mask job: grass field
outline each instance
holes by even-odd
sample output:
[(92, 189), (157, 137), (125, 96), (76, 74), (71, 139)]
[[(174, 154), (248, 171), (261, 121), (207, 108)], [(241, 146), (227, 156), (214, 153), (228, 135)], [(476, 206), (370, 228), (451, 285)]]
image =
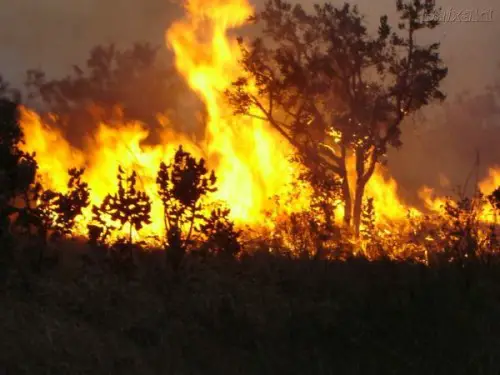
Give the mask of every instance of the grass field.
[(465, 270), (453, 265), (433, 269), (408, 263), (370, 262), (362, 260), (329, 263), (310, 260), (295, 260), (263, 254), (244, 257), (241, 261), (210, 260), (203, 262), (190, 258), (176, 278), (164, 269), (162, 254), (142, 254), (133, 273), (125, 276), (111, 270), (104, 260), (84, 261), (81, 253), (65, 251), (57, 265), (35, 273), (23, 262), (13, 264), (1, 283), (0, 312), (0, 368), (7, 374), (369, 374), (500, 374), (500, 266), (472, 266)]

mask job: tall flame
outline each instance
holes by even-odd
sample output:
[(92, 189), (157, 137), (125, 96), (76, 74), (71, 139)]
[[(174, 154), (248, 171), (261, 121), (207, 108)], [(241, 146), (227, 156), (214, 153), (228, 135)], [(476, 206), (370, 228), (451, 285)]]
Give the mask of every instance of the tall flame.
[[(116, 173), (120, 164), (127, 171), (134, 170), (138, 173), (141, 187), (152, 199), (152, 223), (141, 232), (142, 236), (163, 234), (163, 210), (157, 194), (155, 181), (160, 162), (170, 161), (179, 144), (195, 156), (206, 158), (210, 168), (215, 169), (219, 181), (215, 199), (224, 200), (231, 209), (232, 218), (240, 224), (273, 226), (265, 212), (274, 208), (271, 198), (275, 196), (295, 197), (285, 208), (286, 212), (297, 211), (307, 207), (311, 191), (306, 186), (298, 193), (292, 182), (297, 182), (298, 166), (290, 161), (294, 149), (265, 122), (251, 117), (235, 116), (223, 93), (242, 72), (239, 64), (240, 50), (237, 42), (227, 36), (230, 30), (244, 25), (253, 10), (247, 0), (212, 0), (208, 6), (205, 0), (186, 0), (184, 4), (186, 16), (172, 25), (166, 33), (166, 43), (174, 51), (176, 68), (204, 103), (208, 115), (203, 141), (195, 142), (185, 134), (178, 134), (169, 128), (167, 119), (159, 114), (159, 120), (165, 122), (158, 145), (144, 145), (149, 133), (146, 125), (136, 122), (116, 121), (112, 123), (101, 123), (95, 132), (86, 139), (83, 149), (76, 149), (53, 127), (44, 124), (40, 116), (26, 108), (22, 110), (22, 126), (26, 135), (25, 151), (35, 152), (44, 186), (62, 192), (67, 188), (67, 169), (75, 167), (86, 167), (84, 177), (91, 189), (91, 204), (99, 205), (106, 195), (116, 190)], [(416, 215), (422, 215), (419, 211), (406, 205), (399, 199), (396, 180), (385, 176), (378, 168), (366, 188), (366, 195), (373, 199), (378, 224), (405, 221), (409, 211)], [(441, 212), (444, 199), (432, 197), (432, 189), (422, 188), (421, 197), (430, 211)], [(479, 187), (488, 195), (500, 182), (500, 168), (490, 170), (490, 175)], [(79, 222), (82, 233), (91, 219), (90, 207)], [(341, 210), (337, 212), (340, 220), (342, 214)]]
[(225, 100), (223, 93), (241, 75), (240, 58), (240, 51), (236, 41), (229, 40), (227, 34), (229, 29), (242, 26), (253, 13), (253, 9), (246, 0), (213, 0), (208, 7), (202, 0), (187, 0), (185, 4), (186, 16), (184, 20), (174, 23), (167, 33), (167, 42), (175, 53), (177, 69), (185, 78), (194, 91), (198, 93), (205, 103), (209, 117), (206, 130), (207, 151), (209, 160), (218, 160), (217, 167), (220, 175), (218, 197), (229, 203), (234, 217), (247, 223), (259, 223), (263, 218), (263, 210), (269, 208), (269, 198), (284, 191), (293, 180), (295, 172), (294, 167), (288, 160), (292, 150), (288, 144), (263, 121), (253, 118), (233, 117), (231, 108)]
[[(176, 67), (204, 103), (208, 114), (204, 140), (196, 143), (186, 135), (174, 133), (169, 127), (167, 119), (159, 114), (159, 119), (165, 122), (159, 145), (151, 146), (143, 144), (149, 134), (146, 125), (136, 122), (100, 123), (97, 132), (86, 139), (83, 151), (73, 148), (57, 129), (44, 123), (39, 115), (28, 109), (23, 109), (21, 119), (27, 142), (23, 147), (26, 151), (36, 152), (44, 187), (65, 192), (68, 175), (67, 170), (73, 167), (86, 167), (85, 179), (91, 188), (91, 204), (99, 205), (106, 195), (116, 190), (116, 173), (120, 164), (127, 171), (135, 170), (140, 178), (141, 187), (152, 199), (152, 224), (141, 233), (145, 236), (162, 234), (163, 230), (163, 210), (157, 194), (155, 179), (161, 161), (169, 162), (179, 144), (196, 157), (206, 157), (210, 168), (217, 170), (218, 186), (215, 199), (224, 201), (231, 209), (232, 218), (239, 224), (271, 225), (265, 212), (272, 209), (272, 197), (287, 193), (297, 174), (296, 167), (288, 160), (292, 153), (291, 147), (263, 121), (252, 118), (235, 117), (224, 96), (224, 92), (241, 73), (239, 62), (240, 52), (236, 41), (231, 41), (227, 35), (229, 29), (243, 25), (254, 9), (244, 0), (233, 1), (219, 0), (208, 7), (200, 1), (194, 0), (185, 2), (186, 18), (174, 23), (167, 33), (167, 42), (175, 53)], [(91, 219), (91, 212), (89, 208), (81, 221), (82, 232)]]

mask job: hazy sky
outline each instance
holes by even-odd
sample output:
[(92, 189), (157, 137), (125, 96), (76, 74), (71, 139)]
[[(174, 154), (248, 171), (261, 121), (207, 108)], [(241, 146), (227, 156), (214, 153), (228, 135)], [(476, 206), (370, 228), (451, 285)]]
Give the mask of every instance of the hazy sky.
[[(19, 82), (26, 69), (39, 66), (53, 75), (64, 74), (73, 63), (82, 62), (86, 57), (90, 48), (99, 43), (113, 42), (129, 44), (135, 41), (149, 40), (156, 43), (163, 43), (164, 31), (173, 20), (181, 15), (179, 8), (172, 4), (171, 0), (0, 0), (0, 46), (1, 50), (0, 71), (12, 81)], [(444, 9), (458, 12), (465, 9), (493, 10), (493, 22), (448, 22), (437, 31), (435, 37), (443, 42), (443, 55), (451, 70), (446, 87), (452, 90), (466, 88), (487, 83), (496, 72), (496, 64), (500, 59), (500, 5), (497, 0), (442, 0), (440, 3)], [(357, 0), (361, 11), (376, 20), (383, 13), (393, 14), (395, 0)], [(253, 4), (260, 6), (265, 0), (253, 0)], [(311, 4), (303, 0), (303, 4)], [(211, 0), (207, 0), (208, 7)]]

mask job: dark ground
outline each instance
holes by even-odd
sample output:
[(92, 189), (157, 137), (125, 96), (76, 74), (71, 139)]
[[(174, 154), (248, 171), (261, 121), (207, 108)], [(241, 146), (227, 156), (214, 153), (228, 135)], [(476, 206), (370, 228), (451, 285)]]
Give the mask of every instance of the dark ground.
[(26, 264), (16, 263), (1, 283), (0, 310), (0, 373), (13, 374), (362, 374), (500, 374), (500, 268), (496, 266), (479, 266), (466, 270), (451, 266), (431, 269), (418, 265), (357, 260), (327, 264), (319, 261), (296, 260), (260, 255), (244, 258), (240, 263), (212, 260), (204, 264), (192, 260), (176, 280), (161, 269), (162, 255), (142, 255), (134, 278), (124, 277), (111, 272), (101, 263), (89, 265), (80, 260), (81, 255), (68, 251), (55, 267), (35, 273)]

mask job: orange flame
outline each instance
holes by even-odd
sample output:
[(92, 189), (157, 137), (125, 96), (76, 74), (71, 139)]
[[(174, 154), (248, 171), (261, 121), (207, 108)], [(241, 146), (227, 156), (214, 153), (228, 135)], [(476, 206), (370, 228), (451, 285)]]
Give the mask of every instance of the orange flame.
[[(488, 195), (492, 194), (495, 189), (500, 187), (500, 166), (489, 168), (489, 174), (484, 180), (479, 183), (479, 189), (483, 194)], [(486, 206), (481, 213), (481, 220), (488, 223), (493, 224), (498, 222), (497, 212), (495, 212), (492, 206)]]
[[(205, 157), (218, 176), (218, 189), (214, 198), (226, 202), (231, 209), (232, 218), (238, 223), (261, 225), (271, 225), (264, 213), (272, 208), (271, 197), (290, 192), (290, 183), (296, 179), (297, 167), (289, 161), (292, 151), (290, 146), (264, 122), (253, 118), (239, 118), (232, 116), (232, 110), (225, 101), (223, 92), (241, 72), (238, 64), (240, 48), (226, 36), (228, 29), (242, 25), (253, 10), (246, 1), (219, 1), (209, 7), (197, 1), (188, 1), (185, 5), (187, 15), (185, 19), (172, 25), (167, 34), (168, 42), (175, 52), (177, 69), (206, 104), (208, 115), (204, 140), (196, 144), (186, 136), (174, 133), (168, 126), (168, 119), (158, 116), (165, 122), (160, 144), (153, 146), (143, 145), (149, 133), (144, 124), (134, 122), (111, 124), (100, 124), (96, 133), (86, 139), (84, 151), (76, 150), (62, 137), (61, 133), (45, 124), (37, 114), (27, 109), (22, 110), (22, 124), (27, 140), (24, 150), (36, 152), (44, 187), (64, 192), (66, 188), (68, 169), (72, 167), (86, 167), (85, 179), (91, 188), (91, 203), (98, 205), (107, 194), (116, 191), (116, 173), (120, 164), (125, 170), (137, 170), (144, 191), (152, 198), (152, 224), (140, 233), (145, 236), (163, 233), (163, 209), (158, 198), (155, 181), (160, 162), (169, 162), (179, 144), (196, 157)], [(81, 221), (82, 232), (92, 218), (88, 209)], [(305, 194), (300, 197), (305, 201)]]
[(207, 150), (209, 160), (218, 159), (217, 168), (220, 178), (220, 188), (218, 192), (218, 198), (229, 203), (235, 218), (251, 224), (261, 222), (263, 218), (263, 210), (270, 208), (270, 197), (284, 192), (293, 180), (296, 172), (294, 167), (288, 160), (293, 150), (271, 127), (259, 119), (236, 117), (232, 116), (232, 110), (225, 100), (223, 93), (242, 73), (239, 65), (240, 51), (236, 41), (230, 41), (227, 36), (227, 29), (242, 26), (254, 10), (246, 0), (220, 0), (211, 2), (210, 6), (199, 0), (187, 0), (185, 6), (187, 15), (185, 19), (174, 24), (167, 32), (167, 41), (175, 53), (177, 69), (186, 79), (194, 91), (198, 93), (205, 103), (209, 117), (206, 130)]
[[(240, 52), (237, 42), (228, 37), (228, 30), (244, 25), (253, 10), (247, 0), (212, 0), (208, 6), (203, 0), (185, 0), (186, 16), (171, 26), (166, 34), (166, 43), (174, 51), (176, 68), (204, 103), (208, 114), (204, 139), (197, 143), (186, 135), (176, 133), (169, 128), (168, 119), (159, 115), (164, 124), (158, 145), (145, 145), (144, 141), (149, 135), (147, 127), (137, 122), (100, 123), (96, 133), (87, 138), (83, 150), (73, 148), (57, 130), (46, 125), (37, 114), (27, 109), (22, 109), (22, 126), (26, 135), (25, 151), (36, 152), (44, 187), (64, 192), (66, 188), (68, 168), (86, 167), (85, 179), (91, 188), (91, 203), (98, 206), (107, 194), (116, 191), (116, 173), (120, 164), (126, 170), (134, 170), (139, 174), (141, 187), (152, 199), (152, 224), (140, 232), (142, 237), (164, 233), (163, 220), (163, 209), (157, 195), (155, 179), (161, 161), (169, 162), (179, 144), (196, 157), (205, 157), (210, 168), (215, 169), (218, 179), (218, 190), (215, 198), (224, 201), (231, 209), (232, 218), (240, 224), (273, 226), (273, 221), (264, 213), (274, 208), (271, 198), (275, 196), (296, 197), (283, 209), (288, 213), (307, 208), (311, 192), (307, 186), (302, 186), (299, 191), (291, 184), (297, 181), (298, 167), (288, 159), (293, 153), (292, 147), (264, 121), (250, 117), (233, 116), (232, 109), (222, 94), (242, 72), (239, 64)], [(385, 177), (379, 167), (366, 187), (366, 197), (373, 197), (377, 224), (388, 224), (405, 221), (409, 212), (417, 216), (422, 215), (419, 211), (406, 205), (399, 199), (396, 180)], [(432, 190), (424, 186), (419, 194), (430, 211), (440, 212), (445, 199), (432, 196)], [(500, 184), (500, 168), (490, 170), (490, 177), (480, 185), (484, 193), (490, 192)], [(79, 223), (82, 235), (92, 217), (88, 208)], [(342, 216), (341, 208), (337, 213), (337, 220)]]

